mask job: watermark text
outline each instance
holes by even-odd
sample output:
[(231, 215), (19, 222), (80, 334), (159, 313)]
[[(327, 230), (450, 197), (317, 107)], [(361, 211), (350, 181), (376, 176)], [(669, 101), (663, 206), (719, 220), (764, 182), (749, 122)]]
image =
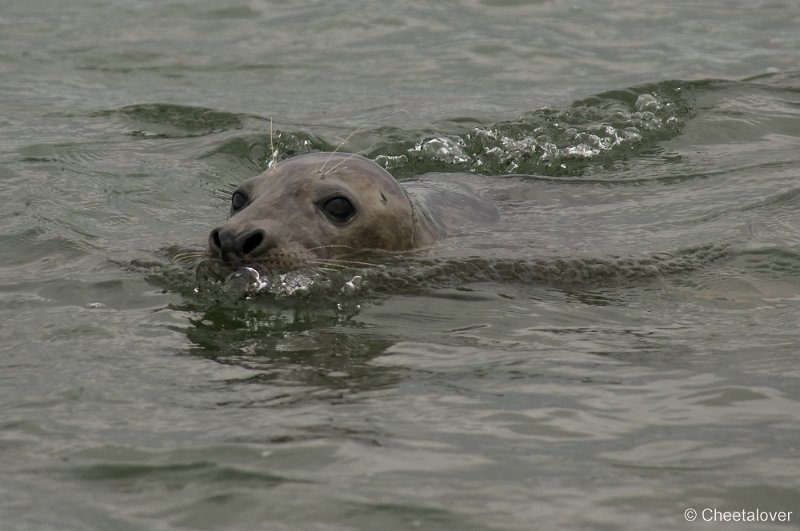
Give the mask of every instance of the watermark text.
[(761, 523), (765, 522), (774, 523), (790, 523), (792, 519), (793, 511), (772, 511), (756, 509), (743, 509), (731, 511), (717, 509), (708, 507), (699, 509), (689, 507), (684, 512), (684, 518), (690, 522), (698, 521), (711, 522), (748, 522)]

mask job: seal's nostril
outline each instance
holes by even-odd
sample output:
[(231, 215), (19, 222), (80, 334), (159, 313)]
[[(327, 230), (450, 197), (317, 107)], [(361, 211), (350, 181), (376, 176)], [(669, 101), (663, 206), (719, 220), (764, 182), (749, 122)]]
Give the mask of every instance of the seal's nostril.
[(222, 246), (219, 233), (219, 229), (214, 229), (211, 233), (211, 240), (213, 244), (217, 249), (221, 249)]
[(248, 254), (257, 248), (261, 244), (264, 239), (264, 235), (262, 231), (258, 230), (253, 233), (246, 238), (242, 246), (242, 250), (243, 254)]

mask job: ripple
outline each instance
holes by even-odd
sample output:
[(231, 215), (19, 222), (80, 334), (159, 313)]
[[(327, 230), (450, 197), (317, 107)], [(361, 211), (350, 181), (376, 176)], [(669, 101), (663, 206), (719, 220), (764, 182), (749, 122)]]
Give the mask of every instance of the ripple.
[(132, 136), (148, 138), (179, 138), (203, 136), (234, 129), (241, 129), (245, 124), (246, 116), (200, 107), (170, 104), (153, 103), (130, 105), (114, 111), (103, 111), (95, 114), (99, 116), (120, 116), (136, 128), (128, 132)]
[[(366, 155), (402, 176), (430, 171), (465, 171), (489, 174), (539, 174), (549, 176), (579, 176), (592, 166), (604, 166), (630, 156), (635, 152), (677, 135), (692, 115), (691, 91), (705, 82), (668, 81), (662, 83), (604, 93), (581, 100), (564, 109), (543, 108), (522, 115), (518, 120), (478, 126), (452, 134), (433, 134), (380, 127), (373, 130), (361, 128), (353, 141), (372, 146), (364, 150)], [(296, 154), (348, 147), (300, 131), (277, 131), (270, 140), (266, 126), (263, 135), (228, 140), (210, 153), (232, 153), (264, 161), (277, 160)], [(458, 129), (482, 121), (464, 117), (452, 120)], [(145, 106), (145, 116), (159, 113)]]

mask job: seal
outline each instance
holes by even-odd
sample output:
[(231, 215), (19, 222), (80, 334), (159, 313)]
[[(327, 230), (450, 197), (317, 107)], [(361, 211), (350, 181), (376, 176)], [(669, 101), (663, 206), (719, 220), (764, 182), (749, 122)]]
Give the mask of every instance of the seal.
[(404, 251), (427, 247), (448, 233), (424, 205), (415, 203), (403, 187), (383, 168), (369, 159), (355, 154), (333, 153), (311, 153), (290, 158), (243, 182), (232, 194), (230, 214), (227, 222), (211, 230), (208, 240), (209, 254), (233, 266), (256, 264), (275, 269), (292, 269), (364, 250)]

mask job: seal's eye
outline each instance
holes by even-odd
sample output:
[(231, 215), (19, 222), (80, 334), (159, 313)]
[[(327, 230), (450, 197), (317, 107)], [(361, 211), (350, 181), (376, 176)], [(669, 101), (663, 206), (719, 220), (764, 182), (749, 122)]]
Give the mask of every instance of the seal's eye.
[(234, 212), (239, 210), (244, 207), (247, 202), (247, 197), (243, 193), (239, 191), (235, 191), (232, 195), (231, 202), (231, 207)]
[(337, 196), (327, 200), (321, 204), (321, 208), (328, 216), (332, 221), (341, 223), (351, 218), (355, 214), (355, 209), (351, 202), (346, 198), (341, 196)]

